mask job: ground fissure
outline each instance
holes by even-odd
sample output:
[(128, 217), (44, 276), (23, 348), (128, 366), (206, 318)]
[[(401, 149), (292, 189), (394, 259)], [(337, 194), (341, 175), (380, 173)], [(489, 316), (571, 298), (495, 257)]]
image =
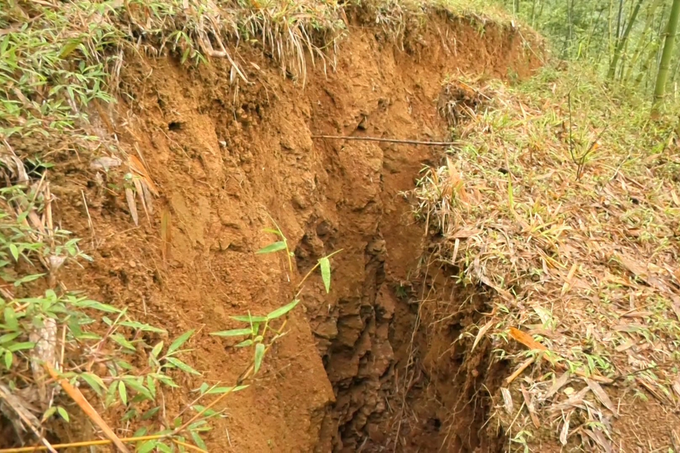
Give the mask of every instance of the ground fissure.
[[(231, 68), (222, 59), (189, 71), (172, 58), (132, 59), (122, 76), (120, 104), (93, 117), (103, 131), (112, 124), (124, 150), (142, 158), (159, 192), (152, 211), (132, 229), (126, 201), (106, 190), (105, 183), (115, 181), (115, 170), (102, 176), (77, 159), (58, 161), (54, 192), (59, 199), (59, 219), (87, 241), (95, 260), (83, 271), (64, 276), (64, 286), (81, 289), (175, 333), (202, 326), (207, 332), (229, 328), (229, 315), (267, 311), (284, 304), (291, 291), (286, 261), (252, 253), (267, 242), (268, 215), (275, 219), (294, 246), (297, 272), (303, 275), (320, 257), (342, 248), (334, 260), (332, 291), (326, 296), (321, 282), (311, 283), (301, 297), (302, 308), (291, 315), (290, 334), (275, 345), (263, 372), (248, 392), (238, 392), (229, 401), (227, 415), (205, 439), (213, 451), (381, 451), (388, 448), (400, 451), (468, 451), (497, 449), (497, 439), (481, 433), (489, 408), (481, 386), (496, 379), (483, 345), (474, 357), (468, 357), (462, 345), (455, 345), (462, 325), (472, 322), (485, 307), (482, 300), (447, 281), (447, 269), (431, 269), (426, 259), (430, 239), (423, 225), (415, 221), (404, 192), (412, 189), (423, 164), (441, 161), (444, 148), (313, 138), (314, 133), (447, 140), (450, 127), (437, 109), (444, 79), (460, 72), (496, 77), (529, 74), (539, 63), (517, 30), (487, 23), (483, 37), (465, 20), (439, 19), (405, 37), (407, 50), (400, 50), (381, 29), (356, 25), (341, 46), (336, 68), (324, 74), (320, 65), (309, 71), (304, 89), (281, 77), (277, 67), (253, 50), (245, 57), (254, 63), (244, 70), (251, 83), (229, 83)], [(212, 383), (234, 383), (249, 361), (226, 343), (207, 336), (198, 338), (188, 361)], [(166, 411), (179, 411), (190, 398), (175, 392), (166, 396)], [(431, 306), (450, 309), (450, 317), (435, 325), (425, 304), (433, 301)], [(160, 223), (169, 222), (171, 234), (159, 237)], [(181, 385), (192, 389), (195, 383), (185, 377)], [(472, 299), (465, 311), (457, 306)]]

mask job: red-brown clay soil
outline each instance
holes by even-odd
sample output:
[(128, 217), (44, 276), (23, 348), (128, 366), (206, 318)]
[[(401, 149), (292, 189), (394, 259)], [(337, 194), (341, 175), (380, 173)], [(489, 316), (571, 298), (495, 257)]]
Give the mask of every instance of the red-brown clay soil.
[[(466, 299), (441, 270), (426, 276), (418, 269), (425, 244), (424, 225), (415, 222), (401, 191), (411, 190), (424, 163), (440, 162), (444, 148), (370, 142), (315, 139), (312, 134), (328, 134), (447, 140), (447, 123), (437, 115), (437, 103), (444, 79), (460, 72), (505, 78), (511, 72), (526, 77), (539, 63), (518, 32), (488, 24), (483, 36), (465, 21), (434, 18), (423, 32), (405, 37), (405, 50), (400, 50), (380, 29), (355, 25), (340, 46), (336, 70), (323, 73), (321, 63), (309, 68), (306, 86), (284, 77), (276, 65), (256, 51), (242, 51), (249, 83), (230, 83), (230, 66), (220, 58), (193, 70), (172, 59), (130, 59), (122, 75), (120, 103), (107, 113), (124, 149), (142, 154), (159, 194), (148, 220), (140, 210), (140, 227), (133, 225), (124, 197), (115, 196), (98, 185), (88, 165), (90, 155), (58, 163), (53, 184), (60, 224), (84, 238), (82, 246), (95, 260), (83, 269), (72, 266), (64, 276), (66, 288), (85, 290), (90, 297), (127, 309), (135, 318), (167, 329), (171, 338), (191, 329), (200, 329), (185, 360), (203, 373), (205, 382), (232, 385), (249, 364), (250, 355), (207, 333), (236, 327), (229, 315), (267, 312), (289, 302), (292, 292), (285, 256), (253, 253), (275, 239), (261, 229), (271, 227), (271, 214), (294, 247), (296, 274), (304, 275), (321, 256), (336, 250), (331, 293), (327, 296), (318, 277), (311, 279), (288, 323), (289, 334), (275, 344), (251, 387), (226, 399), (227, 417), (217, 421), (206, 439), (210, 452), (348, 452), (395, 451), (408, 451), (496, 451), (500, 441), (481, 431), (489, 411), (484, 384), (491, 388), (499, 370), (488, 368), (484, 346), (469, 357), (453, 343), (458, 331), (487, 308), (473, 297), (462, 312), (455, 306)], [(187, 392), (202, 382), (177, 375), (185, 391), (165, 391), (163, 396), (169, 418), (194, 398)], [(433, 326), (421, 299), (450, 311), (450, 316)], [(171, 218), (169, 245), (161, 240), (161, 215)], [(131, 435), (123, 424), (110, 420), (122, 435)]]

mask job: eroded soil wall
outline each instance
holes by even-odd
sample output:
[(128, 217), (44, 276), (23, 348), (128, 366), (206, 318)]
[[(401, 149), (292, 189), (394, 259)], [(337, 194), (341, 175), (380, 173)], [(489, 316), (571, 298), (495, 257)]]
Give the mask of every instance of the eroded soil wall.
[[(491, 76), (526, 75), (539, 64), (517, 31), (487, 25), (483, 34), (463, 21), (433, 19), (426, 29), (407, 34), (403, 51), (380, 29), (355, 25), (340, 46), (336, 71), (310, 67), (305, 87), (286, 79), (274, 64), (255, 51), (242, 51), (248, 83), (231, 81), (228, 62), (217, 59), (197, 69), (187, 69), (171, 58), (137, 60), (124, 70), (119, 107), (106, 113), (126, 150), (142, 156), (160, 193), (147, 220), (142, 212), (138, 229), (132, 225), (125, 200), (99, 185), (83, 159), (59, 163), (64, 179), (55, 183), (62, 223), (85, 239), (94, 263), (66, 278), (67, 287), (86, 290), (90, 296), (127, 309), (139, 319), (168, 328), (172, 337), (194, 327), (205, 333), (234, 327), (229, 315), (267, 312), (288, 302), (292, 292), (285, 258), (276, 255), (256, 256), (254, 252), (271, 241), (269, 214), (276, 220), (295, 248), (297, 273), (304, 274), (322, 256), (336, 250), (331, 293), (327, 296), (320, 281), (311, 280), (289, 322), (290, 333), (276, 344), (252, 387), (229, 398), (226, 418), (217, 421), (207, 440), (211, 451), (378, 451), (400, 439), (397, 451), (433, 451), (443, 444), (450, 451), (470, 451), (486, 444), (470, 431), (484, 422), (483, 411), (473, 410), (454, 426), (446, 416), (447, 406), (464, 397), (473, 401), (479, 382), (468, 383), (475, 366), (456, 376), (459, 357), (447, 342), (455, 338), (455, 323), (436, 345), (418, 326), (419, 299), (432, 284), (431, 277), (414, 282), (422, 252), (424, 227), (414, 222), (409, 206), (399, 192), (410, 190), (424, 163), (440, 161), (443, 148), (312, 138), (317, 134), (427, 139), (448, 139), (447, 124), (436, 111), (443, 79), (461, 72)], [(247, 368), (250, 357), (221, 340), (204, 334), (196, 337), (188, 362), (204, 373), (206, 382), (230, 385)], [(179, 391), (165, 395), (167, 413), (178, 412), (192, 397)], [(165, 243), (160, 234), (162, 217), (171, 222)], [(447, 289), (452, 301), (462, 300), (445, 281), (436, 287)], [(194, 389), (200, 380), (180, 383)]]

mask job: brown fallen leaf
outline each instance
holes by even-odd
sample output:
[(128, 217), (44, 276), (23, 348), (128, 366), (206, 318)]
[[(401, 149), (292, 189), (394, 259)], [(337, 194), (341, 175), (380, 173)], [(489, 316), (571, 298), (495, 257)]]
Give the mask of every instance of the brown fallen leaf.
[(543, 399), (547, 399), (546, 400), (556, 394), (569, 380), (571, 376), (571, 372), (565, 371), (560, 377), (553, 381), (553, 383)]
[(482, 230), (476, 229), (462, 229), (454, 233), (451, 237), (455, 239), (464, 239), (472, 237), (482, 233)]
[(449, 180), (451, 187), (452, 195), (457, 192), (458, 197), (463, 203), (468, 204), (469, 198), (465, 190), (464, 183), (461, 176), (456, 169), (453, 163), (447, 155), (447, 165), (449, 173)]
[(559, 440), (562, 445), (566, 446), (568, 438), (569, 431), (570, 419), (571, 413), (574, 411), (569, 411), (563, 416), (564, 420), (563, 426), (560, 432)]
[(673, 389), (679, 398), (680, 398), (680, 376), (678, 376), (673, 383), (672, 386)]
[(653, 313), (648, 311), (631, 311), (633, 312), (628, 312), (623, 314), (622, 317), (633, 318), (645, 318), (649, 317), (654, 314)]
[(670, 192), (673, 201), (676, 206), (680, 206), (680, 199), (675, 191), (676, 190), (671, 190)]
[[(0, 382), (0, 402), (4, 401), (4, 404), (0, 404), (0, 412), (13, 424), (15, 429), (20, 432), (27, 428), (31, 430), (35, 436), (39, 439), (46, 449), (52, 453), (58, 453), (47, 440), (42, 436), (40, 428), (40, 422), (29, 409), (30, 405), (24, 401), (21, 397), (17, 396), (10, 388)], [(18, 420), (15, 420), (12, 414), (18, 415)], [(11, 407), (11, 413), (6, 409)]]
[(594, 441), (607, 453), (611, 453), (612, 449), (611, 444), (604, 434), (598, 429), (591, 430), (589, 429), (585, 429), (581, 431), (583, 432)]
[(144, 196), (144, 188), (145, 186), (141, 180), (137, 178), (133, 178), (133, 183), (135, 187), (135, 190), (145, 213), (148, 221), (150, 221), (149, 213), (150, 209), (148, 209), (146, 199)]
[[(528, 334), (518, 329), (511, 327), (509, 331), (511, 337), (531, 350), (548, 351), (547, 347), (536, 341)], [(577, 376), (589, 378), (595, 381), (603, 383), (613, 383), (612, 379), (596, 374), (590, 375), (582, 370), (577, 370), (574, 372)], [(566, 368), (564, 364), (560, 362), (554, 353), (542, 355), (554, 366), (563, 370)]]
[(514, 413), (514, 409), (513, 400), (510, 392), (509, 389), (502, 387), (501, 390), (502, 398), (503, 396), (504, 407), (506, 411), (510, 416)]
[(629, 349), (634, 346), (635, 346), (635, 342), (629, 339), (627, 339), (624, 343), (616, 347), (615, 350), (618, 352), (623, 352)]
[(545, 346), (535, 340), (528, 334), (514, 327), (510, 327), (509, 332), (511, 337), (528, 348), (528, 349), (535, 350), (546, 351), (547, 349)]
[(679, 433), (680, 431), (676, 432), (675, 430), (671, 429), (671, 440), (673, 447), (676, 452), (680, 452), (680, 435)]
[(669, 406), (673, 404), (669, 397), (664, 393), (658, 390), (657, 384), (652, 382), (647, 378), (643, 378), (637, 377), (636, 381), (658, 400), (661, 403)]
[(126, 199), (130, 212), (132, 218), (136, 226), (140, 225), (139, 224), (136, 203), (133, 191), (129, 188), (126, 188), (125, 191)]
[(574, 408), (581, 407), (583, 406), (584, 399), (586, 395), (590, 390), (590, 388), (586, 386), (578, 392), (573, 394), (566, 400), (558, 404), (556, 404), (550, 407), (550, 412), (560, 412)]
[(562, 296), (571, 288), (573, 279), (577, 269), (578, 269), (578, 264), (574, 262), (566, 278), (562, 288), (561, 293)]
[(540, 428), (540, 423), (534, 407), (532, 397), (526, 389), (522, 385), (521, 392), (525, 401), (527, 409), (530, 415), (532, 422), (537, 429)]
[(484, 326), (480, 328), (471, 348), (471, 353), (475, 348), (486, 332), (491, 328), (493, 324), (493, 320), (489, 320)]
[(142, 162), (138, 157), (133, 155), (129, 155), (129, 165), (131, 169), (141, 177), (148, 186), (150, 191), (156, 196), (158, 196), (158, 191), (145, 166)]
[(585, 379), (585, 381), (589, 388), (593, 392), (603, 405), (613, 413), (615, 417), (619, 417), (618, 413), (610, 398), (609, 397), (599, 384), (591, 379)]

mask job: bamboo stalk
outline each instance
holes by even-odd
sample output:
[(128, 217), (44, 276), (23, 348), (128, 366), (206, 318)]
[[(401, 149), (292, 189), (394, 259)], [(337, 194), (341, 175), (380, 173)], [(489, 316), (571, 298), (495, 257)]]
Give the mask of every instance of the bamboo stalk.
[(663, 102), (665, 92), (666, 84), (670, 70), (671, 61), (675, 44), (675, 38), (677, 33), (678, 23), (680, 16), (680, 0), (673, 0), (668, 22), (665, 32), (665, 40), (655, 86), (653, 106), (652, 107), (652, 116), (656, 115)]
[(627, 40), (641, 8), (642, 0), (638, 0), (633, 9), (631, 16), (621, 37), (618, 41), (615, 49), (613, 58), (611, 62), (607, 76), (610, 80), (614, 79), (616, 72), (617, 66), (627, 42)]
[(653, 39), (650, 41), (651, 30), (653, 30), (653, 23), (656, 11), (663, 0), (655, 0), (647, 9), (646, 13), (647, 13), (642, 33), (641, 33), (634, 51), (633, 56), (623, 79), (623, 83), (627, 83), (630, 79), (634, 69), (639, 61), (645, 49), (652, 43)]

